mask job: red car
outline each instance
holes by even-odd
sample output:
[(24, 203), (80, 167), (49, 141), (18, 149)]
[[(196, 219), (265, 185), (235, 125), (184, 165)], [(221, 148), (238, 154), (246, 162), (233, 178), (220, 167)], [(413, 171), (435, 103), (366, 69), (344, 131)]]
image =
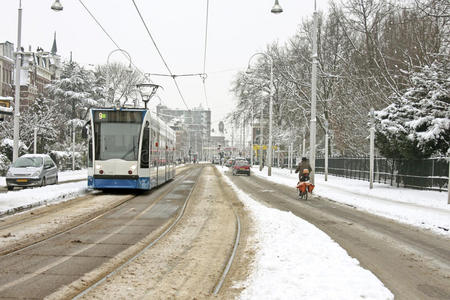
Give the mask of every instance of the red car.
[(236, 160), (232, 166), (232, 175), (245, 174), (247, 174), (247, 176), (250, 176), (250, 164), (245, 160)]

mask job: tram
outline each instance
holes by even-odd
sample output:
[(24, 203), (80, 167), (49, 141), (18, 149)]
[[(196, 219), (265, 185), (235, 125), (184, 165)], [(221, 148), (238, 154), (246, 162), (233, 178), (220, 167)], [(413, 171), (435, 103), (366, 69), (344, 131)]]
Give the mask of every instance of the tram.
[(89, 138), (88, 163), (88, 187), (94, 189), (126, 189), (149, 190), (174, 178), (175, 174), (174, 158), (175, 148), (175, 132), (166, 124), (156, 116), (152, 116), (150, 110), (137, 108), (91, 108), (90, 113), (90, 120), (86, 126), (90, 134), (83, 134)]

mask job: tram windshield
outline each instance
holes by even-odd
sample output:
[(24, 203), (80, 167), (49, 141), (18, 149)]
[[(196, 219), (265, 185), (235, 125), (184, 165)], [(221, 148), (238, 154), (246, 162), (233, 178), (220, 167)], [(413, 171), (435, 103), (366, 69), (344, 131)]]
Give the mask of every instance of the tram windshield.
[[(121, 116), (112, 118), (105, 118), (101, 119), (95, 118), (94, 123), (95, 149), (95, 160), (121, 159), (131, 161), (138, 161), (139, 143), (139, 138), (141, 126), (141, 114), (137, 115), (128, 115), (136, 112), (117, 112)], [(108, 112), (108, 117), (115, 113), (115, 112)]]

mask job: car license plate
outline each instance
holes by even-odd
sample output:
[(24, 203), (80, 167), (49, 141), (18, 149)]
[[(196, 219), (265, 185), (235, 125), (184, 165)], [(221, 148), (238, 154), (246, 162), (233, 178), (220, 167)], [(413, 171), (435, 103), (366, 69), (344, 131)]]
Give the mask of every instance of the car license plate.
[(244, 168), (240, 168), (240, 170), (247, 170)]
[(26, 179), (18, 179), (15, 181), (20, 182), (28, 182), (28, 180)]

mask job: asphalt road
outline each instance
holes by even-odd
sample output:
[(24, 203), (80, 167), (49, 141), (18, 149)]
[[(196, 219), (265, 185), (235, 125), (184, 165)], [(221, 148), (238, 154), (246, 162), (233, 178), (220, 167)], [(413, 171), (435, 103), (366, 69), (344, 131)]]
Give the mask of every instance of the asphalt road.
[(360, 211), (354, 208), (331, 201), (323, 198), (313, 197), (307, 201), (297, 199), (296, 190), (292, 188), (270, 182), (255, 176), (232, 176), (229, 172), (228, 176), (240, 189), (249, 194), (255, 199), (269, 206), (285, 211), (290, 211), (297, 216), (313, 224), (326, 233), (346, 250), (349, 255), (359, 260), (360, 264), (374, 273), (395, 296), (395, 299), (450, 299), (450, 240), (427, 231), (401, 224), (391, 220)]

